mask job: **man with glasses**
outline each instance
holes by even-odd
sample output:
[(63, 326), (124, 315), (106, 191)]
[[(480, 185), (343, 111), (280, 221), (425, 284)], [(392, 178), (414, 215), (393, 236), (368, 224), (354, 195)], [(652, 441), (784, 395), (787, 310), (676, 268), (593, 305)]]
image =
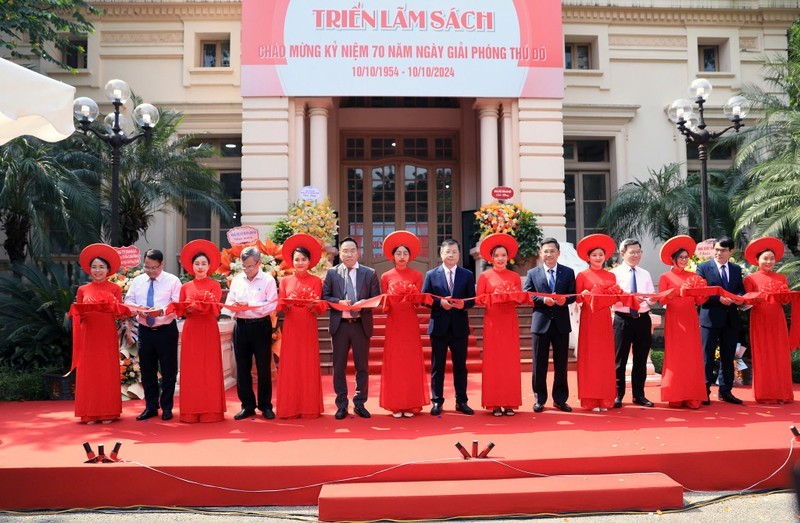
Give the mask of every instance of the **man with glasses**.
[[(701, 307), (699, 316), (704, 357), (707, 392), (710, 396), (710, 387), (714, 380), (713, 372), (716, 365), (715, 353), (718, 346), (719, 348), (722, 379), (719, 386), (718, 396), (720, 400), (734, 404), (744, 403), (731, 393), (734, 380), (734, 358), (742, 325), (737, 306), (730, 298), (723, 296), (711, 296)], [(740, 295), (745, 294), (741, 266), (728, 262), (733, 252), (734, 242), (732, 238), (724, 236), (718, 239), (714, 246), (714, 259), (701, 263), (697, 268), (697, 274), (705, 279), (709, 286), (719, 286), (733, 294)], [(709, 404), (711, 400), (707, 399), (704, 404)]]
[[(174, 275), (163, 271), (163, 252), (151, 248), (144, 255), (144, 273), (134, 278), (124, 299), (125, 303), (150, 308), (150, 313), (138, 312), (138, 355), (146, 403), (145, 410), (135, 419), (142, 421), (158, 415), (160, 405), (162, 412), (162, 419), (166, 421), (172, 419), (173, 400), (178, 366), (177, 348), (179, 336), (175, 314), (165, 315), (164, 308), (170, 303), (179, 301), (181, 285), (179, 278)], [(158, 375), (159, 366), (161, 373), (160, 399)]]
[[(649, 314), (650, 306), (650, 298), (638, 297), (639, 307), (631, 308), (617, 304), (613, 306), (614, 316), (613, 324), (616, 355), (616, 372), (617, 394), (613, 407), (621, 408), (626, 388), (626, 369), (629, 355), (632, 347), (633, 359), (631, 377), (631, 384), (633, 396), (633, 403), (651, 408), (654, 404), (644, 395), (644, 388), (647, 375), (646, 365), (652, 342), (651, 332), (652, 326)], [(639, 266), (643, 253), (640, 242), (636, 239), (629, 238), (622, 241), (619, 247), (623, 262), (610, 271), (616, 276), (617, 283), (622, 290), (629, 293), (654, 294), (654, 287), (650, 273)]]
[[(277, 287), (274, 277), (261, 270), (261, 252), (253, 246), (243, 249), (240, 256), (243, 270), (233, 278), (226, 301), (226, 305), (246, 306), (261, 306), (257, 308), (234, 313), (235, 323), (233, 334), (234, 349), (237, 371), (237, 393), (243, 409), (233, 416), (236, 421), (255, 416), (256, 408), (261, 411), (264, 418), (270, 420), (275, 418), (272, 401), (271, 358), (272, 329), (271, 314), (277, 307)], [(257, 398), (253, 391), (251, 370), (254, 357), (256, 362), (257, 378)]]

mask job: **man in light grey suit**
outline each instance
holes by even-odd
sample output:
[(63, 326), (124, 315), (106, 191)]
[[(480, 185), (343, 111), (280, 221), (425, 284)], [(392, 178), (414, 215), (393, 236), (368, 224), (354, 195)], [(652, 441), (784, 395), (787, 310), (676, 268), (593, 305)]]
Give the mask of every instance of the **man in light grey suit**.
[[(369, 418), (370, 414), (364, 406), (368, 396), (368, 359), (369, 341), (373, 331), (373, 320), (371, 308), (355, 311), (341, 311), (331, 308), (329, 330), (332, 336), (333, 356), (333, 379), (337, 410), (335, 416), (338, 421), (347, 417), (348, 399), (348, 389), (346, 377), (347, 358), (351, 347), (353, 351), (353, 359), (356, 370), (356, 390), (353, 398), (354, 412), (362, 418)], [(380, 288), (377, 276), (374, 269), (358, 264), (359, 250), (357, 242), (353, 238), (347, 237), (340, 242), (340, 264), (328, 270), (323, 286), (322, 298), (328, 302), (349, 305), (380, 295)]]

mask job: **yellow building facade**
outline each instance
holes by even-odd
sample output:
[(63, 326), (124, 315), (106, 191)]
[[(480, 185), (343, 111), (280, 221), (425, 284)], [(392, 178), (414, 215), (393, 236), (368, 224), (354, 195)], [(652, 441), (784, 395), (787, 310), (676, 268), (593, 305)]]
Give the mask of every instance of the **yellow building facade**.
[[(715, 87), (705, 109), (710, 129), (728, 126), (721, 106), (747, 84), (760, 84), (764, 57), (787, 52), (787, 30), (800, 14), (797, 0), (677, 0), (561, 1), (563, 97), (510, 97), (394, 95), (242, 96), (243, 2), (234, 0), (178, 1), (143, 0), (94, 2), (105, 13), (92, 20), (97, 32), (86, 37), (86, 56), (70, 57), (79, 71), (74, 75), (40, 63), (40, 71), (77, 87), (79, 95), (105, 101), (102, 88), (109, 79), (123, 78), (143, 101), (185, 113), (181, 133), (192, 133), (219, 148), (220, 156), (210, 160), (237, 206), (236, 220), (227, 224), (196, 208), (186, 218), (169, 212), (160, 214), (139, 247), (159, 247), (170, 257), (169, 268), (177, 271), (176, 255), (186, 240), (204, 237), (226, 246), (225, 231), (235, 225), (251, 225), (266, 233), (307, 185), (316, 186), (340, 213), (340, 235), (358, 236), (364, 245), (363, 263), (382, 269), (381, 241), (392, 229), (411, 229), (427, 240), (419, 268), (436, 266), (436, 245), (445, 237), (466, 238), (470, 213), (491, 199), (491, 188), (502, 184), (515, 190), (513, 200), (536, 212), (546, 235), (571, 242), (595, 231), (596, 221), (617, 188), (671, 162), (682, 162), (685, 169), (697, 169), (684, 141), (665, 111), (674, 98), (687, 98), (686, 87), (696, 78), (707, 78)], [(323, 93), (327, 78), (321, 74), (308, 76), (309, 93), (316, 84)], [(710, 168), (730, 166), (730, 158), (712, 159)], [(101, 113), (109, 112), (110, 104), (101, 104)]]

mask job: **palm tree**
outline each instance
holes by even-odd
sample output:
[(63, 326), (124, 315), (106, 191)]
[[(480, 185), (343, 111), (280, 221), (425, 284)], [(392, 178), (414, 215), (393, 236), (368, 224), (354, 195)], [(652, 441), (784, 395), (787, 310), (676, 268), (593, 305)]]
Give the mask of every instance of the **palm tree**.
[[(766, 61), (764, 78), (766, 89), (753, 85), (745, 86), (744, 94), (763, 112), (763, 117), (752, 126), (741, 132), (739, 149), (734, 163), (743, 171), (748, 190), (739, 192), (734, 200), (734, 209), (737, 213), (736, 231), (751, 236), (772, 235), (782, 238), (796, 258), (800, 254), (800, 37), (790, 38), (789, 52), (787, 57), (776, 56)], [(800, 35), (800, 27), (795, 23), (795, 33)]]
[[(12, 263), (25, 261), (27, 255), (38, 261), (48, 259), (52, 235), (61, 235), (60, 240), (68, 246), (72, 243), (85, 244), (97, 241), (97, 195), (92, 189), (92, 175), (90, 171), (69, 169), (63, 148), (29, 137), (22, 137), (9, 142), (0, 148), (0, 224), (6, 236), (3, 245)], [(77, 152), (70, 161), (76, 161)]]
[[(657, 171), (648, 168), (649, 176), (643, 180), (638, 179), (623, 186), (618, 190), (598, 221), (598, 227), (617, 238), (635, 237), (640, 238), (647, 237), (655, 241), (664, 241), (678, 234), (688, 234), (699, 239), (698, 225), (700, 214), (699, 177), (692, 174), (686, 178), (681, 175), (680, 163), (667, 164)], [(724, 183), (725, 177), (719, 173), (709, 173), (709, 207), (712, 218), (712, 230), (724, 229), (727, 216), (727, 199), (720, 185)]]
[[(203, 166), (203, 160), (213, 156), (212, 148), (203, 144), (196, 146), (191, 143), (198, 138), (192, 135), (178, 135), (178, 129), (183, 118), (180, 113), (170, 110), (161, 110), (158, 124), (153, 130), (150, 140), (143, 139), (127, 146), (123, 151), (120, 169), (120, 221), (119, 228), (122, 245), (132, 245), (146, 232), (156, 212), (170, 208), (186, 215), (188, 203), (202, 206), (226, 220), (232, 217), (233, 209), (216, 175), (216, 170)], [(103, 142), (76, 134), (77, 146), (94, 148), (102, 166), (110, 164), (110, 149)], [(110, 177), (104, 172), (102, 188), (103, 224), (105, 230), (109, 230), (110, 204)]]

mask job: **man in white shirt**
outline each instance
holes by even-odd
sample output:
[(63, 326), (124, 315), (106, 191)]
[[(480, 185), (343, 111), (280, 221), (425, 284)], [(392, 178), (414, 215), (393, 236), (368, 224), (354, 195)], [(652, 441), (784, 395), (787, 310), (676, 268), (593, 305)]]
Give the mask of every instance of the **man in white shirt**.
[[(277, 287), (274, 277), (261, 270), (261, 254), (256, 247), (246, 247), (241, 253), (243, 271), (232, 279), (225, 305), (251, 306), (262, 305), (258, 308), (234, 313), (236, 323), (233, 336), (235, 357), (237, 368), (237, 393), (243, 409), (233, 417), (238, 420), (254, 416), (257, 407), (266, 419), (275, 419), (272, 402), (271, 363), (272, 326), (270, 314), (277, 308)], [(255, 357), (258, 383), (257, 388), (257, 402), (253, 390), (251, 371), (254, 356)]]
[[(164, 315), (164, 308), (170, 303), (179, 301), (181, 285), (179, 278), (172, 274), (163, 271), (163, 252), (151, 248), (144, 255), (144, 273), (133, 279), (124, 299), (124, 303), (147, 307), (153, 312), (149, 314), (140, 312), (137, 316), (138, 324), (138, 354), (146, 405), (145, 409), (136, 419), (141, 421), (158, 415), (160, 405), (162, 412), (162, 419), (166, 421), (172, 419), (173, 400), (178, 367), (177, 349), (179, 336), (175, 314)], [(160, 399), (158, 375), (159, 365), (161, 370)]]
[[(626, 370), (628, 358), (632, 346), (633, 360), (631, 376), (633, 403), (651, 408), (654, 404), (644, 396), (644, 388), (647, 374), (646, 365), (652, 342), (651, 331), (652, 326), (649, 314), (650, 306), (649, 298), (639, 297), (639, 308), (634, 309), (617, 304), (613, 306), (614, 316), (613, 322), (616, 356), (616, 372), (617, 394), (613, 408), (621, 408), (626, 386)], [(612, 270), (619, 286), (624, 292), (650, 294), (655, 292), (651, 276), (648, 271), (638, 266), (642, 256), (641, 243), (635, 239), (629, 238), (622, 241), (619, 248), (623, 262)]]

